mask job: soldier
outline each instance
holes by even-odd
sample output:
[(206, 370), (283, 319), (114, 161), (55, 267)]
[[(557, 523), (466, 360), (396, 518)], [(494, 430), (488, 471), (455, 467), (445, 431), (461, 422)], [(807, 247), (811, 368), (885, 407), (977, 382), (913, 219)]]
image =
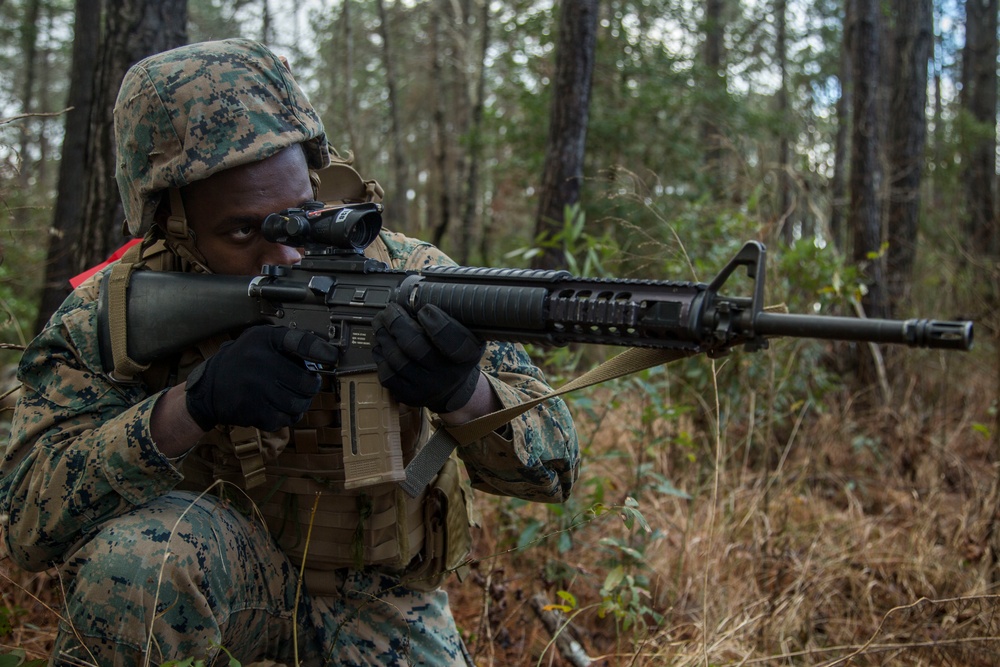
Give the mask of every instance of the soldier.
[[(77, 287), (25, 352), (18, 373), (23, 386), (0, 475), (0, 507), (5, 545), (15, 563), (29, 571), (57, 567), (65, 589), (65, 607), (53, 655), (54, 663), (135, 665), (181, 659), (299, 664), (388, 665), (471, 664), (440, 584), (470, 551), (467, 498), (453, 457), (428, 490), (413, 500), (391, 485), (345, 490), (336, 384), (306, 368), (303, 356), (335, 364), (338, 350), (319, 337), (275, 326), (252, 326), (233, 340), (212, 340), (125, 377), (104, 371), (100, 360), (97, 311), (99, 288), (114, 268), (256, 275), (263, 264), (290, 264), (300, 259), (298, 251), (263, 239), (259, 230), (264, 216), (321, 197), (347, 203), (379, 200), (381, 187), (362, 178), (329, 147), (321, 121), (283, 63), (258, 43), (237, 39), (186, 46), (148, 58), (126, 73), (114, 112), (118, 157), (117, 174), (129, 232), (144, 239), (119, 262)], [(483, 342), (438, 309), (417, 314), (387, 309), (374, 323), (380, 382), (398, 398), (404, 459), (408, 461), (427, 439), (431, 420), (454, 425), (550, 390), (520, 346)], [(579, 450), (571, 418), (561, 400), (550, 400), (458, 452), (475, 489), (544, 502), (565, 501), (578, 474)], [(370, 252), (398, 269), (451, 261), (427, 243), (384, 230)]]

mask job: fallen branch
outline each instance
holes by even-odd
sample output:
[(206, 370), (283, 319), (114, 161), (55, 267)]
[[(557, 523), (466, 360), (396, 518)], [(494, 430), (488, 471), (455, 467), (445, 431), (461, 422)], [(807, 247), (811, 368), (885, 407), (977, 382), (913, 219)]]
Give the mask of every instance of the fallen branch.
[(570, 635), (567, 629), (569, 622), (561, 610), (553, 606), (543, 594), (537, 594), (531, 597), (529, 603), (551, 635), (562, 656), (575, 667), (587, 667), (591, 664), (591, 660), (580, 643)]

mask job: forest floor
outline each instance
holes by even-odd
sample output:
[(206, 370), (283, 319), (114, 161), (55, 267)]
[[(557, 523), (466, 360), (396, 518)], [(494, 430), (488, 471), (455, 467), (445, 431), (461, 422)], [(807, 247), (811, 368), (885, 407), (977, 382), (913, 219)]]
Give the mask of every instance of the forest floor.
[[(584, 398), (572, 400), (586, 457), (574, 499), (564, 506), (533, 505), (479, 494), (480, 526), (468, 577), (448, 583), (457, 622), (479, 667), (546, 665), (642, 666), (665, 665), (1000, 665), (998, 474), (995, 445), (996, 372), (980, 357), (924, 365), (875, 409), (843, 390), (828, 393), (821, 402), (801, 401), (788, 406), (783, 420), (753, 417), (718, 421), (731, 407), (710, 394), (692, 410), (673, 410), (633, 382), (590, 390)], [(43, 658), (51, 645), (59, 602), (58, 582), (49, 573), (25, 575), (0, 560), (0, 651), (19, 646), (29, 658)], [(747, 414), (769, 414), (762, 394), (749, 384), (738, 394)], [(555, 636), (577, 640), (577, 659), (571, 660), (553, 641)], [(562, 617), (553, 633), (539, 618), (543, 608)]]

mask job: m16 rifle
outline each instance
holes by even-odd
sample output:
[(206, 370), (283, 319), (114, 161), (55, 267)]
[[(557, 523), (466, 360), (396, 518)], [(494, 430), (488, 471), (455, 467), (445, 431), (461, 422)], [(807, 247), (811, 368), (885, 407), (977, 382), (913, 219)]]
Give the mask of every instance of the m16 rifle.
[[(396, 303), (413, 313), (433, 303), (485, 340), (555, 345), (578, 343), (672, 350), (680, 357), (704, 353), (715, 358), (740, 345), (751, 351), (766, 348), (770, 337), (793, 337), (892, 344), (967, 351), (973, 343), (973, 323), (965, 321), (866, 319), (767, 312), (764, 308), (765, 247), (749, 241), (710, 283), (574, 277), (568, 271), (436, 266), (417, 271), (395, 270), (363, 253), (381, 231), (381, 205), (372, 203), (330, 207), (314, 203), (267, 216), (261, 230), (266, 239), (305, 250), (301, 261), (293, 265), (266, 265), (256, 278), (133, 270), (124, 281), (103, 280), (99, 308), (102, 362), (109, 374), (126, 362), (133, 368), (163, 359), (208, 338), (263, 323), (308, 330), (326, 338), (341, 350), (337, 368), (316, 368), (319, 372), (334, 374), (340, 386), (343, 445), (348, 488), (406, 480), (400, 451), (398, 417), (392, 397), (379, 384), (371, 351), (374, 342), (373, 317), (389, 304)], [(733, 274), (743, 267), (754, 284), (749, 296), (727, 296), (720, 293)]]

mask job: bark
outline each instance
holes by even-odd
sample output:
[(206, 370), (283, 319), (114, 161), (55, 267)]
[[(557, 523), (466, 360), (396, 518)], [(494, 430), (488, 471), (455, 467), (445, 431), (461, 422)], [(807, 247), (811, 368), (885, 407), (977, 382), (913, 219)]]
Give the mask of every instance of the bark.
[(996, 187), (996, 162), (997, 56), (998, 0), (966, 0), (966, 43), (963, 51), (961, 104), (966, 115), (966, 126), (972, 126), (963, 141), (963, 182), (965, 186), (966, 212), (966, 228), (972, 252), (993, 257), (1000, 255), (1000, 246), (995, 211)]
[(268, 0), (262, 0), (261, 36), (261, 42), (266, 44), (271, 41), (273, 29), (272, 26), (272, 15), (270, 5)]
[(450, 134), (448, 122), (447, 71), (445, 64), (449, 58), (442, 32), (448, 12), (449, 0), (441, 0), (433, 6), (431, 20), (432, 66), (432, 76), (438, 87), (433, 113), (434, 147), (434, 163), (437, 174), (435, 181), (438, 188), (437, 209), (431, 216), (432, 243), (440, 247), (451, 221), (453, 207), (452, 186), (453, 179), (449, 158), (449, 142)]
[(836, 248), (843, 252), (846, 248), (844, 224), (845, 211), (848, 207), (848, 196), (845, 184), (848, 163), (850, 116), (853, 103), (853, 81), (852, 60), (855, 8), (856, 0), (844, 0), (843, 32), (839, 68), (839, 76), (841, 93), (836, 105), (837, 129), (835, 139), (835, 162), (831, 185), (831, 212), (829, 226), (829, 232)]
[(851, 227), (853, 231), (853, 258), (863, 269), (868, 291), (862, 302), (868, 315), (872, 317), (884, 317), (886, 313), (883, 261), (879, 257), (882, 241), (879, 193), (881, 188), (882, 172), (879, 158), (881, 147), (880, 120), (878, 116), (881, 49), (877, 6), (879, 0), (858, 0), (858, 13), (854, 67), (855, 92), (854, 97), (854, 123), (851, 168)]
[[(454, 13), (451, 23), (450, 44), (453, 65), (450, 70), (452, 84), (449, 99), (453, 99), (452, 108), (462, 110), (448, 114), (451, 119), (454, 137), (460, 138), (459, 142), (449, 141), (449, 149), (454, 155), (454, 173), (457, 177), (452, 198), (454, 215), (464, 215), (464, 196), (474, 168), (471, 152), (462, 142), (469, 139), (472, 131), (475, 101), (473, 73), (480, 69), (477, 60), (479, 52), (474, 49), (475, 20), (472, 0), (449, 3)], [(464, 228), (464, 219), (460, 218), (459, 223), (463, 225), (457, 232), (458, 244), (456, 252), (460, 262), (466, 263), (471, 242), (471, 229)]]
[[(114, 175), (116, 162), (113, 135), (113, 109), (120, 83), (128, 68), (143, 57), (186, 43), (187, 0), (118, 0), (103, 7), (104, 26), (102, 39), (86, 61), (76, 62), (74, 53), (74, 84), (84, 85), (77, 79), (90, 78), (91, 103), (77, 107), (72, 118), (81, 125), (86, 117), (84, 158), (79, 164), (87, 167), (79, 177), (83, 192), (67, 195), (81, 212), (73, 228), (79, 229), (79, 235), (70, 244), (50, 249), (45, 290), (39, 314), (39, 323), (50, 315), (53, 301), (57, 305), (69, 290), (65, 278), (104, 260), (123, 241), (122, 226), (124, 216)], [(99, 2), (79, 0), (77, 9), (84, 7), (98, 15)], [(57, 202), (56, 229), (72, 224), (58, 216), (64, 205)], [(67, 131), (67, 138), (82, 127), (76, 125)], [(78, 13), (77, 21), (87, 20), (84, 14)], [(64, 184), (60, 174), (60, 191)]]
[[(945, 160), (944, 103), (942, 99), (942, 79), (941, 54), (943, 50), (943, 40), (940, 30), (941, 14), (936, 7), (933, 13), (934, 30), (932, 44), (933, 81), (932, 85), (933, 93), (933, 132), (931, 136), (930, 159), (931, 164), (935, 165), (935, 170), (944, 166)], [(929, 206), (935, 211), (942, 206), (942, 190), (933, 171), (928, 181)]]
[[(43, 117), (40, 122), (37, 140), (38, 154), (38, 160), (34, 169), (35, 185), (39, 191), (48, 193), (50, 189), (50, 167), (49, 163), (50, 151), (50, 136), (52, 117)], [(58, 102), (53, 101), (51, 89), (51, 78), (53, 74), (52, 59), (52, 50), (47, 46), (41, 48), (37, 58), (41, 65), (38, 80), (37, 109), (49, 109), (56, 108)], [(54, 27), (54, 15), (55, 9), (50, 5), (46, 5), (45, 10), (46, 34), (52, 34)]]
[(399, 101), (395, 57), (388, 23), (389, 19), (384, 0), (378, 0), (377, 4), (380, 22), (379, 30), (382, 40), (384, 65), (386, 78), (387, 102), (390, 124), (390, 142), (392, 146), (392, 160), (394, 181), (392, 191), (388, 197), (387, 213), (394, 229), (403, 230), (408, 229), (407, 210), (408, 168), (405, 144), (399, 118)]
[(89, 116), (93, 98), (93, 78), (90, 74), (97, 59), (102, 0), (76, 0), (71, 72), (67, 104), (70, 108), (65, 117), (65, 130), (59, 166), (57, 193), (53, 214), (42, 294), (34, 330), (38, 333), (68, 293), (68, 279), (77, 272), (71, 254), (79, 245), (78, 236), (82, 225), (85, 173), (89, 162), (88, 149), (90, 129)]
[(779, 88), (777, 92), (777, 108), (780, 124), (779, 136), (778, 213), (780, 223), (779, 228), (785, 244), (790, 246), (794, 242), (795, 234), (794, 201), (793, 203), (791, 151), (789, 136), (793, 131), (790, 126), (791, 118), (789, 112), (787, 34), (787, 0), (776, 0), (774, 4), (774, 15), (777, 26), (776, 47), (780, 79)]
[(888, 145), (890, 173), (889, 192), (887, 271), (887, 283), (890, 313), (895, 313), (908, 295), (911, 284), (916, 256), (921, 187), (926, 139), (927, 74), (931, 45), (932, 13), (931, 0), (893, 0), (895, 20), (892, 87), (889, 117), (894, 120), (889, 125)]
[(479, 178), (482, 156), (482, 131), (486, 78), (486, 63), (490, 41), (490, 3), (484, 0), (481, 5), (481, 46), (477, 67), (477, 76), (474, 97), (472, 101), (470, 117), (468, 159), (468, 174), (465, 183), (465, 198), (458, 256), (458, 262), (464, 265), (469, 263), (473, 235), (476, 221), (477, 205), (479, 198)]
[[(579, 203), (581, 189), (592, 78), (595, 58), (598, 0), (568, 0), (562, 4), (557, 47), (555, 77), (546, 154), (541, 184), (540, 201), (536, 223), (536, 236), (546, 235), (550, 238), (563, 228), (565, 207)], [(565, 265), (565, 252), (560, 248), (552, 248), (535, 257), (532, 264), (536, 268), (557, 268)]]
[(706, 108), (700, 128), (702, 144), (704, 148), (704, 166), (710, 190), (715, 197), (722, 197), (725, 190), (725, 162), (722, 132), (715, 119), (718, 114), (718, 102), (726, 93), (724, 32), (725, 28), (724, 9), (726, 0), (705, 0), (704, 40), (702, 54), (706, 77)]
[[(38, 64), (38, 28), (40, 13), (40, 0), (31, 0), (27, 4), (20, 28), (21, 38), (20, 48), (22, 56), (23, 76), (21, 92), (22, 113), (28, 117), (35, 109), (35, 95)], [(19, 155), (20, 167), (18, 181), (22, 189), (28, 187), (32, 172), (32, 163), (29, 146), (32, 142), (31, 133), (35, 122), (29, 117), (20, 124), (20, 138)]]
[[(879, 78), (881, 58), (880, 30), (878, 8), (879, 0), (858, 0), (854, 60), (854, 121), (850, 180), (851, 198), (850, 224), (853, 234), (853, 259), (860, 268), (867, 290), (861, 301), (865, 316), (877, 318), (888, 317), (885, 283), (884, 258), (881, 251), (883, 237), (880, 213), (880, 193), (882, 178), (880, 159), (881, 144), (879, 110)], [(876, 379), (876, 360), (867, 346), (858, 346), (858, 382), (864, 386), (874, 386)]]
[[(339, 121), (347, 134), (348, 142), (348, 150), (353, 151), (359, 144), (356, 127), (353, 121), (356, 111), (355, 99), (354, 66), (355, 49), (353, 20), (350, 13), (351, 1), (344, 1), (341, 18), (344, 28), (344, 38), (345, 42), (343, 52), (335, 59), (342, 59), (343, 65), (342, 73), (344, 84), (345, 98)], [(363, 174), (363, 166), (356, 158), (353, 164), (354, 168)]]

